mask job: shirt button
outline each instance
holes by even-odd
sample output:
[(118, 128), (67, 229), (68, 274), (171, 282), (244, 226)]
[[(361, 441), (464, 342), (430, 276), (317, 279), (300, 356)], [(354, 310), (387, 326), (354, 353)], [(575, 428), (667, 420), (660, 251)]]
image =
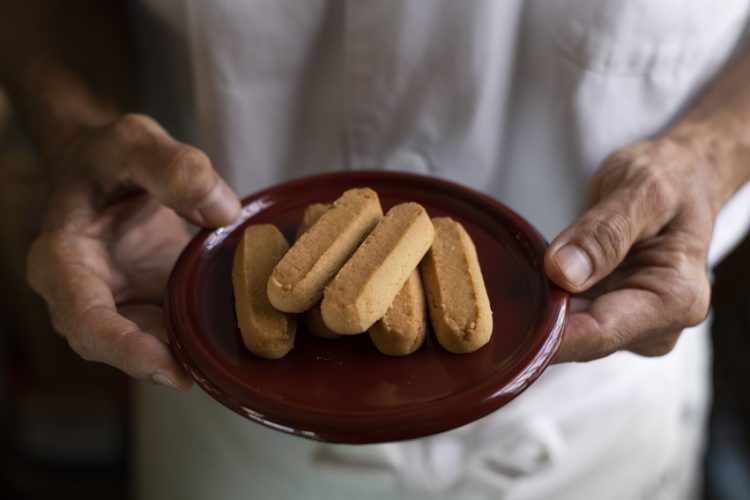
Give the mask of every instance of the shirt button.
[(398, 151), (394, 153), (386, 163), (385, 168), (387, 170), (407, 172), (422, 174), (426, 174), (430, 172), (429, 164), (426, 158), (417, 152), (405, 150), (407, 151)]

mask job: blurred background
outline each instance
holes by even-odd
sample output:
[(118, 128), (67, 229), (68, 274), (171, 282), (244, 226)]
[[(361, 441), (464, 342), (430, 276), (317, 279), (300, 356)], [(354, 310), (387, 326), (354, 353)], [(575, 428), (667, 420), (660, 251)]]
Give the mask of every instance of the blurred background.
[[(26, 285), (24, 274), (26, 251), (38, 227), (48, 188), (44, 168), (35, 161), (32, 151), (14, 120), (7, 98), (0, 87), (0, 284), (0, 431), (0, 499), (129, 499), (128, 427), (130, 411), (127, 379), (111, 368), (80, 360), (51, 329), (44, 304)], [(708, 500), (750, 500), (750, 362), (750, 241), (749, 237), (715, 271), (713, 336), (715, 349), (714, 376), (715, 395), (706, 460), (706, 490), (703, 496)]]
[(128, 499), (128, 386), (125, 377), (101, 364), (82, 362), (50, 327), (45, 305), (27, 286), (25, 280), (25, 253), (38, 227), (47, 191), (47, 180), (43, 167), (36, 162), (30, 147), (13, 119), (6, 95), (0, 87), (0, 243), (0, 417), (0, 499), (9, 500), (78, 498), (83, 499)]

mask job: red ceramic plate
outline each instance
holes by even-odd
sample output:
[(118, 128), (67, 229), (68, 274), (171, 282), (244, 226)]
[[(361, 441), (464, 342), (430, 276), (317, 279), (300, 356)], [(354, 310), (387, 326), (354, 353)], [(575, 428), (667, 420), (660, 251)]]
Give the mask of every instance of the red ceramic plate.
[[(170, 278), (166, 300), (166, 312), (171, 344), (178, 358), (201, 387), (222, 404), (255, 422), (292, 434), (325, 441), (343, 443), (371, 443), (411, 439), (453, 429), (487, 415), (520, 394), (545, 369), (560, 343), (568, 312), (568, 295), (547, 281), (542, 266), (545, 241), (524, 219), (490, 197), (446, 181), (408, 174), (380, 172), (349, 172), (314, 176), (273, 187), (245, 199), (242, 216), (235, 225), (197, 234), (180, 257)], [(474, 240), (493, 310), (494, 330), (490, 343), (472, 354), (456, 355), (445, 351), (432, 339), (411, 356), (395, 358), (379, 354), (365, 334), (326, 341), (308, 335), (300, 321), (295, 348), (281, 360), (258, 359), (244, 348), (236, 323), (231, 278), (232, 254), (247, 224), (275, 223), (291, 240), (307, 204), (332, 201), (348, 188), (366, 186), (378, 191), (384, 210), (402, 201), (420, 202), (432, 216), (450, 216), (462, 223)]]

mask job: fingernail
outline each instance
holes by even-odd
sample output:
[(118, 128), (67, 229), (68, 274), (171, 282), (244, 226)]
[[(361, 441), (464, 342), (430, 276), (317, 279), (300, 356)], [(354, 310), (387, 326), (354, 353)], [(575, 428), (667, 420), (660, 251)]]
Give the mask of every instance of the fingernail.
[(172, 388), (176, 388), (177, 387), (171, 377), (166, 374), (162, 372), (155, 372), (150, 378), (153, 383), (164, 386)]
[(207, 222), (223, 225), (231, 223), (238, 217), (241, 207), (235, 195), (225, 184), (221, 183), (216, 189), (209, 203), (200, 209), (202, 215)]
[(569, 244), (564, 246), (556, 253), (555, 258), (563, 273), (566, 278), (571, 284), (578, 285), (582, 285), (592, 275), (592, 265), (586, 254), (574, 245)]

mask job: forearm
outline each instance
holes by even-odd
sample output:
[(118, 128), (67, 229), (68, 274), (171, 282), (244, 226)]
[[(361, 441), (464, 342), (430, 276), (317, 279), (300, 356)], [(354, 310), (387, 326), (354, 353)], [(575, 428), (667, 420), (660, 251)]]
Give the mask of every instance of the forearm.
[(127, 29), (124, 5), (116, 1), (79, 0), (68, 2), (53, 0), (9, 0), (0, 3), (0, 82), (6, 86), (18, 114), (46, 159), (57, 158), (70, 140), (83, 130), (110, 122), (120, 113), (132, 107), (134, 88), (133, 56)]
[(702, 156), (706, 167), (711, 169), (716, 182), (706, 188), (712, 190), (711, 197), (715, 202), (716, 211), (725, 202), (746, 182), (750, 179), (750, 43), (744, 49), (703, 93), (688, 111), (664, 136), (688, 145)]

